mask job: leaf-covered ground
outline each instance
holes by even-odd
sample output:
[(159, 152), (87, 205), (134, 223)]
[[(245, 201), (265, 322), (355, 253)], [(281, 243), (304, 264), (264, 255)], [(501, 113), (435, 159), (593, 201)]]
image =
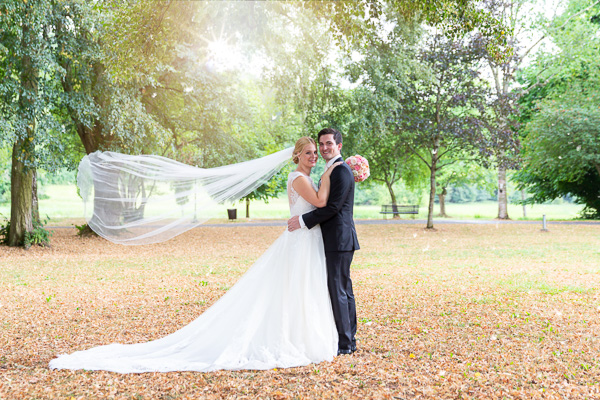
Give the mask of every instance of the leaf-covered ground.
[(521, 399), (600, 398), (600, 230), (598, 226), (550, 226), (550, 232), (541, 232), (535, 225), (441, 225), (431, 233), (416, 225), (361, 225), (357, 226), (362, 249), (356, 253), (352, 270), (359, 317), (359, 352), (321, 364), (283, 370), (200, 373), (154, 373), (125, 375), (105, 372), (48, 370), (48, 362), (57, 355), (113, 342), (132, 343), (159, 338), (189, 323), (227, 290), (282, 231), (283, 227), (256, 227), (198, 228), (163, 244), (137, 247), (118, 246), (101, 239), (75, 237), (75, 229), (56, 229), (51, 248), (15, 249), (0, 247), (0, 399), (43, 398), (125, 398), (129, 399), (242, 398), (397, 398), (516, 398)]

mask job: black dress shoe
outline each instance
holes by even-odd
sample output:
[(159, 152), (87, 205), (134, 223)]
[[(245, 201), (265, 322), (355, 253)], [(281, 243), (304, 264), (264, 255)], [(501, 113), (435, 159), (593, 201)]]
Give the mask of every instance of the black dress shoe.
[(357, 351), (357, 349), (356, 345), (352, 345), (350, 351), (353, 353)]
[(340, 355), (344, 355), (342, 354), (347, 355), (352, 354), (352, 350), (348, 349), (338, 349), (337, 355), (339, 356)]

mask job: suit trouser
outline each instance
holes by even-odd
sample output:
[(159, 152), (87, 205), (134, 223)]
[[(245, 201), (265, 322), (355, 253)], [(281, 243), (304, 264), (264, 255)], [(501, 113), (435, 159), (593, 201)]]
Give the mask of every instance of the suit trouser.
[(350, 267), (353, 257), (354, 251), (342, 251), (340, 252), (326, 252), (327, 279), (328, 287), (332, 305), (333, 313), (339, 337), (338, 346), (339, 349), (347, 350), (356, 345), (355, 336), (357, 328), (356, 309), (355, 302), (350, 275)]

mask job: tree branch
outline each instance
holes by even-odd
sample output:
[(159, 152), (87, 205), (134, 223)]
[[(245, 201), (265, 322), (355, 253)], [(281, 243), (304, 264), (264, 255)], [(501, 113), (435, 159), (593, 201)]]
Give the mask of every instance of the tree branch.
[(438, 170), (442, 168), (460, 161), (477, 161), (477, 159), (475, 158), (459, 158), (452, 161), (446, 162), (445, 164), (441, 165), (437, 168)]
[[(555, 28), (549, 27), (549, 31), (556, 31), (561, 29), (565, 27), (570, 20), (576, 17), (592, 8), (596, 5), (600, 4), (600, 0), (596, 1), (586, 8), (572, 15), (560, 26)], [(532, 50), (534, 48), (543, 40), (549, 35), (546, 32), (540, 39), (527, 49), (523, 55), (518, 58), (522, 61)]]
[[(541, 82), (542, 81), (537, 81), (536, 83), (525, 90), (521, 92), (522, 95), (527, 94), (532, 90), (537, 87), (546, 85), (553, 77), (557, 75), (559, 71), (557, 71), (549, 76), (545, 81)], [(536, 76), (536, 78), (543, 72), (548, 69), (546, 67), (545, 69), (539, 72)]]
[(440, 159), (446, 154), (459, 148), (461, 147), (456, 144), (455, 145), (451, 145), (445, 146), (446, 150), (441, 153), (438, 154), (438, 160)]
[(407, 144), (407, 145), (415, 155), (416, 155), (427, 165), (430, 170), (432, 167), (429, 162), (425, 159), (409, 144)]

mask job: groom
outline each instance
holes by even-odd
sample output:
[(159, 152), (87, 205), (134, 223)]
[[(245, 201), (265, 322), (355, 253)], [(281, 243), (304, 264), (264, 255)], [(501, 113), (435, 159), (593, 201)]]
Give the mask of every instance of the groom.
[[(353, 257), (354, 251), (359, 249), (353, 218), (354, 191), (355, 185), (352, 171), (347, 164), (343, 163), (332, 171), (330, 179), (330, 193), (328, 201), (325, 207), (316, 209), (301, 216), (295, 216), (288, 220), (288, 230), (293, 231), (305, 226), (310, 229), (320, 223), (323, 237), (326, 259), (328, 287), (335, 321), (339, 337), (338, 344), (338, 354), (350, 354), (356, 350), (356, 343), (355, 336), (357, 328), (357, 324), (355, 303), (350, 276), (350, 267)], [(340, 132), (331, 128), (325, 128), (318, 133), (318, 140), (320, 153), (325, 160), (327, 168), (336, 162), (344, 161), (340, 153), (342, 146), (342, 137)]]

